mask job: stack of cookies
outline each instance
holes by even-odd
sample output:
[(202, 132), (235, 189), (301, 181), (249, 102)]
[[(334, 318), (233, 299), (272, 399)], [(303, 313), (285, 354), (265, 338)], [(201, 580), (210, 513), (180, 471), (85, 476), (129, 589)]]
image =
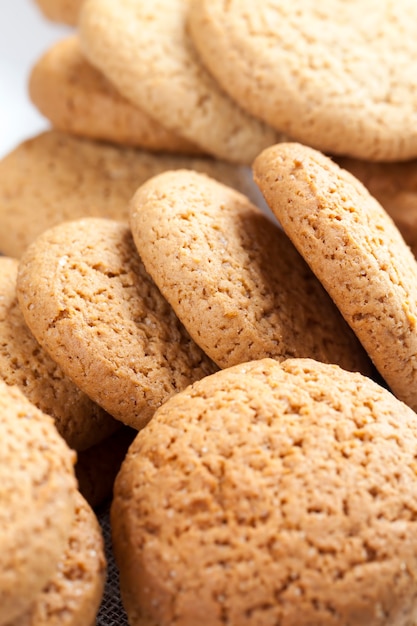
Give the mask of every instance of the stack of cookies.
[(111, 499), (112, 546), (120, 575), (120, 593), (130, 626), (223, 626), (357, 626), (411, 626), (417, 622), (417, 260), (417, 160), (416, 2), (263, 0), (259, 2), (207, 0), (37, 0), (46, 17), (75, 26), (73, 36), (56, 44), (35, 62), (28, 85), (31, 101), (51, 123), (51, 129), (24, 142), (0, 162), (0, 287), (0, 393), (5, 465), (0, 467), (0, 516), (5, 539), (0, 576), (0, 626), (93, 625), (103, 593), (105, 562), (101, 532), (92, 509)]

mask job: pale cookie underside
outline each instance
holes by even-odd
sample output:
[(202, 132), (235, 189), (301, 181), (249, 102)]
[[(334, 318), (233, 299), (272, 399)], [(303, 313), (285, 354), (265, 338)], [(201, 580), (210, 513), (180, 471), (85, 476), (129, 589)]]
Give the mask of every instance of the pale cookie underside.
[(141, 187), (132, 199), (130, 223), (135, 242), (146, 268), (193, 338), (212, 359), (222, 368), (249, 360), (267, 356), (281, 360), (293, 356), (310, 357), (339, 364), (346, 368), (370, 373), (371, 365), (358, 341), (323, 288), (285, 234), (243, 195), (201, 174), (185, 170), (165, 173), (150, 180)]
[(86, 217), (104, 217), (128, 222), (128, 202), (138, 187), (149, 178), (163, 171), (183, 168), (196, 169), (248, 193), (253, 193), (253, 183), (249, 180), (247, 168), (209, 159), (157, 154), (104, 144), (57, 131), (47, 131), (24, 142), (0, 161), (0, 252), (13, 257), (20, 257), (28, 245), (45, 230), (63, 221)]
[(111, 515), (115, 553), (120, 568), (122, 596), (133, 626), (148, 622), (164, 626), (177, 622), (184, 626), (234, 624), (294, 624), (380, 626), (412, 624), (416, 610), (417, 545), (415, 537), (417, 494), (415, 471), (417, 415), (385, 390), (363, 376), (310, 360), (296, 359), (280, 363), (267, 359), (236, 366), (204, 379), (168, 401), (132, 445), (116, 483)]
[(127, 225), (109, 220), (91, 218), (65, 223), (47, 231), (30, 246), (21, 260), (17, 285), (18, 298), (26, 322), (39, 342), (53, 357), (63, 370), (85, 393), (117, 419), (137, 429), (143, 427), (156, 409), (166, 398), (195, 380), (214, 371), (215, 367), (191, 339), (146, 272), (137, 254)]
[(201, 64), (195, 52), (186, 30), (186, 21), (190, 0), (120, 0), (116, 3), (111, 0), (87, 0), (81, 15), (80, 26), (80, 37), (84, 52), (94, 66), (99, 68), (125, 97), (147, 112), (164, 126), (196, 143), (212, 154), (227, 161), (249, 164), (263, 148), (277, 142), (280, 137), (275, 131), (245, 112), (227, 96)]
[(203, 150), (163, 127), (145, 112), (122, 97), (108, 80), (86, 60), (80, 49), (78, 38), (74, 36), (62, 40), (52, 46), (37, 62), (32, 69), (29, 80), (29, 94), (32, 101), (42, 114), (59, 130), (85, 137), (133, 146), (153, 151), (192, 154), (201, 154)]
[(314, 0), (265, 0), (255, 3), (251, 0), (191, 0), (190, 33), (204, 62), (225, 90), (250, 112), (294, 139), (323, 151), (373, 160), (403, 160), (417, 156), (417, 74), (414, 63), (417, 53), (415, 26), (417, 19), (417, 5), (414, 0), (399, 2), (372, 0), (325, 0), (318, 3)]
[(269, 205), (300, 252), (307, 261), (357, 335), (383, 377), (397, 396), (413, 408), (417, 407), (417, 262), (389, 216), (358, 180), (317, 151), (298, 144), (283, 144), (268, 149), (257, 158), (254, 164), (254, 176)]

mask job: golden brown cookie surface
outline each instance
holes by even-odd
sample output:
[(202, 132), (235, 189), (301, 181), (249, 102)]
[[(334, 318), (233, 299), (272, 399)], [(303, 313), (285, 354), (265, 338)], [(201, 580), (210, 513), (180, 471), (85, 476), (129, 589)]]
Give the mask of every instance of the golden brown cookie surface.
[(138, 147), (152, 151), (192, 154), (202, 154), (201, 149), (164, 128), (144, 112), (123, 98), (102, 74), (87, 61), (81, 51), (77, 37), (73, 36), (60, 41), (50, 48), (37, 62), (32, 69), (29, 81), (29, 93), (32, 101), (42, 114), (50, 120), (54, 127), (62, 131), (85, 137)]
[(254, 162), (255, 177), (268, 203), (287, 233), (325, 287), (356, 334), (395, 395), (416, 410), (417, 402), (417, 262), (389, 216), (358, 180), (317, 151), (299, 144), (282, 144), (264, 151)]
[(59, 435), (51, 419), (30, 403), (16, 387), (10, 387), (0, 380), (0, 598), (0, 623), (5, 624), (27, 610), (54, 572), (58, 561), (66, 545), (74, 514), (76, 484), (73, 467), (75, 456)]
[(78, 19), (81, 8), (84, 3), (84, 0), (35, 0), (45, 17), (55, 22), (67, 24), (71, 26), (76, 26), (78, 22)]
[(151, 179), (140, 188), (132, 199), (130, 223), (135, 242), (146, 268), (193, 338), (212, 359), (222, 368), (246, 361), (267, 356), (281, 360), (291, 356), (315, 358), (322, 361), (338, 363), (348, 369), (371, 372), (370, 363), (359, 343), (322, 287), (284, 233), (243, 195), (201, 174), (184, 170), (164, 173)]
[(136, 251), (128, 225), (104, 219), (91, 218), (62, 224), (45, 232), (27, 250), (20, 263), (17, 290), (20, 305), (26, 322), (41, 345), (45, 346), (66, 374), (90, 397), (117, 419), (137, 429), (144, 426), (158, 406), (168, 397), (216, 368), (192, 340), (145, 270)]
[(29, 611), (12, 622), (6, 626), (91, 626), (95, 624), (95, 620), (103, 592), (106, 573), (106, 564), (102, 534), (96, 516), (82, 496), (77, 491), (75, 510), (72, 526), (65, 549), (59, 561), (54, 575), (38, 596)]
[(257, 153), (267, 146), (280, 140), (280, 134), (245, 112), (225, 94), (200, 62), (187, 33), (186, 21), (189, 8), (189, 0), (120, 0), (116, 3), (112, 0), (86, 0), (80, 19), (80, 39), (84, 53), (93, 65), (99, 68), (124, 96), (146, 111), (163, 125), (200, 146), (207, 152), (227, 161), (250, 165)]
[(224, 370), (195, 384), (163, 405), (133, 443), (117, 480), (112, 510), (113, 540), (121, 575), (122, 595), (132, 626), (149, 623), (167, 626), (176, 621), (184, 626), (234, 624), (281, 624), (389, 626), (412, 623), (416, 610), (417, 547), (415, 537), (417, 494), (415, 455), (417, 435), (417, 415), (385, 390), (363, 376), (310, 360), (293, 359), (280, 363), (267, 359)]
[(375, 163), (346, 158), (340, 158), (336, 161), (343, 168), (349, 171), (365, 185), (370, 193), (376, 198), (393, 219), (405, 240), (414, 252), (415, 256), (417, 252), (417, 161), (415, 160), (399, 163)]
[(57, 131), (48, 131), (24, 142), (0, 161), (0, 252), (13, 257), (20, 257), (27, 246), (44, 230), (63, 221), (85, 217), (101, 217), (128, 221), (128, 202), (138, 186), (153, 175), (170, 169), (189, 168), (204, 172), (242, 190), (249, 190), (247, 169), (209, 159), (162, 155), (104, 144)]
[(24, 395), (43, 412), (53, 417), (57, 430), (72, 449), (81, 450), (98, 443), (119, 428), (119, 424), (108, 414), (93, 402), (68, 379), (60, 368), (37, 342), (25, 323), (16, 297), (16, 284), (18, 261), (7, 257), (0, 257), (0, 376), (8, 385), (17, 385)]
[(189, 24), (190, 33), (203, 61), (225, 90), (248, 111), (294, 139), (328, 153), (353, 156), (364, 159), (394, 161), (417, 157), (417, 75), (414, 64), (417, 53), (415, 30), (417, 7), (414, 0), (395, 2), (388, 0), (321, 0), (319, 8), (315, 0), (230, 0), (193, 0)]

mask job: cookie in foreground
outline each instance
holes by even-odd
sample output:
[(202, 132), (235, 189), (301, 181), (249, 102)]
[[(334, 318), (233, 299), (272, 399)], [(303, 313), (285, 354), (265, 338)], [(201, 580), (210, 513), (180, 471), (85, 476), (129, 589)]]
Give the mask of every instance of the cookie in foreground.
[(297, 143), (273, 145), (259, 155), (254, 163), (254, 177), (266, 200), (288, 235), (326, 289), (357, 336), (382, 376), (395, 395), (415, 410), (417, 405), (417, 262), (388, 213), (355, 177), (318, 151)]
[(183, 626), (211, 625), (251, 626), (255, 623), (336, 626), (393, 626), (411, 623), (416, 611), (417, 542), (416, 533), (417, 483), (414, 458), (417, 442), (417, 415), (385, 389), (364, 376), (308, 359), (291, 359), (280, 363), (266, 358), (225, 369), (191, 386), (165, 403), (132, 445), (117, 479), (111, 514), (114, 549), (121, 576), (121, 594), (132, 626), (146, 623), (167, 626), (177, 619)]

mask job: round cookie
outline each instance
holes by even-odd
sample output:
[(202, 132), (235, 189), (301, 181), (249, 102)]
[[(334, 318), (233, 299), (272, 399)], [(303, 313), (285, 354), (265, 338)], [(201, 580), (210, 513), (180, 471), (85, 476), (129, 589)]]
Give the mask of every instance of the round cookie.
[(315, 0), (230, 0), (192, 0), (189, 23), (190, 34), (203, 61), (226, 92), (248, 111), (294, 139), (326, 152), (357, 157), (362, 159), (388, 161), (403, 160), (417, 156), (417, 74), (414, 63), (417, 53), (416, 23), (417, 19), (417, 3), (413, 0), (394, 2), (387, 0), (321, 0), (319, 7)]
[(6, 624), (27, 610), (55, 571), (57, 563), (65, 547), (73, 520), (76, 485), (73, 466), (76, 457), (57, 432), (52, 420), (30, 403), (16, 387), (10, 387), (0, 380), (0, 597), (0, 624)]
[(291, 359), (282, 363), (266, 359), (225, 369), (193, 385), (164, 404), (132, 444), (117, 480), (111, 514), (113, 545), (120, 570), (122, 598), (132, 626), (146, 624), (194, 626), (203, 622), (206, 626), (269, 624), (321, 626), (402, 626), (413, 623), (417, 610), (416, 473), (417, 415), (386, 390), (362, 375), (307, 359)]
[(129, 446), (132, 442), (137, 433), (137, 431), (128, 427), (122, 427), (118, 431), (101, 442), (77, 454), (77, 462), (75, 466), (75, 471), (80, 491), (91, 507), (96, 508), (104, 503), (106, 499), (111, 498), (114, 481)]
[(17, 284), (18, 299), (26, 322), (38, 341), (53, 357), (63, 370), (85, 393), (117, 419), (137, 429), (144, 426), (158, 406), (170, 396), (194, 381), (214, 371), (215, 366), (191, 339), (145, 270), (135, 248), (128, 225), (95, 217), (61, 224), (43, 233), (27, 250), (20, 262)]
[(254, 186), (248, 179), (248, 168), (235, 166), (210, 159), (153, 154), (132, 149), (112, 146), (56, 131), (47, 131), (24, 142), (0, 161), (0, 252), (12, 257), (20, 257), (27, 246), (43, 231), (63, 221), (91, 216), (128, 221), (128, 201), (141, 183), (162, 171), (185, 168), (206, 172), (211, 176), (250, 194)]
[(262, 149), (278, 141), (281, 137), (274, 130), (246, 113), (227, 96), (201, 64), (189, 38), (186, 28), (189, 0), (117, 0), (87, 0), (80, 15), (80, 38), (84, 53), (93, 65), (100, 69), (123, 95), (166, 127), (195, 143), (211, 154), (228, 161), (249, 165)]
[(389, 215), (358, 180), (320, 153), (309, 147), (294, 143), (278, 145), (263, 152), (254, 162), (254, 176), (267, 202), (298, 249), (322, 283), (365, 348), (379, 371), (396, 396), (417, 410), (417, 262)]
[(26, 325), (17, 300), (16, 291), (16, 284), (18, 261), (5, 257), (0, 258), (0, 377), (9, 385), (16, 385), (29, 401), (53, 418), (58, 431), (70, 447), (76, 450), (82, 450), (97, 444), (119, 428), (120, 424), (79, 390), (40, 346)]
[(75, 512), (69, 537), (64, 551), (59, 561), (54, 575), (38, 596), (29, 611), (12, 622), (6, 626), (94, 626), (96, 622), (96, 617), (103, 593), (106, 574), (106, 564), (102, 533), (95, 515), (81, 494), (77, 493)]
[(199, 173), (184, 170), (164, 173), (151, 179), (138, 189), (131, 202), (131, 229), (138, 250), (147, 270), (197, 344), (222, 368), (266, 356), (282, 360), (289, 357), (310, 357), (326, 362), (336, 363), (348, 369), (371, 373), (370, 362), (356, 338), (325, 291), (284, 233), (242, 194)]
[(60, 41), (51, 47), (37, 62), (32, 69), (29, 78), (29, 94), (32, 102), (44, 116), (48, 118), (54, 127), (60, 130), (85, 137), (134, 146), (153, 151), (193, 154), (201, 154), (201, 149), (163, 127), (141, 110), (122, 97), (104, 76), (87, 61), (81, 51), (77, 37), (73, 36)]
[(52, 21), (65, 24), (72, 26), (76, 26), (78, 22), (78, 19), (81, 8), (84, 3), (84, 0), (35, 0), (45, 17)]
[(405, 240), (412, 249), (416, 257), (417, 249), (417, 160), (400, 163), (376, 163), (347, 158), (340, 158), (336, 161), (343, 168), (348, 170), (366, 186), (368, 190), (380, 203), (393, 219)]

